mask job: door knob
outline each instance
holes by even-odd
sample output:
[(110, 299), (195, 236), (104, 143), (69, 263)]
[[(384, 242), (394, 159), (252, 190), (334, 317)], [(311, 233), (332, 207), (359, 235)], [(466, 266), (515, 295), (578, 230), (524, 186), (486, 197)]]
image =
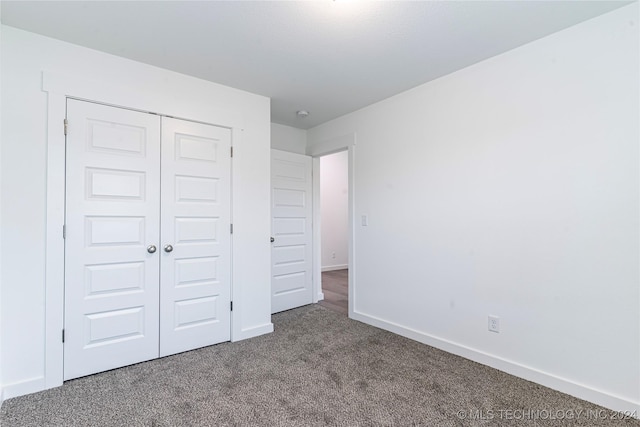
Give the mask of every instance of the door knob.
[(164, 251), (168, 253), (169, 253), (173, 251), (173, 246), (169, 244), (168, 244), (164, 246)]
[(152, 253), (151, 254), (155, 253), (157, 249), (155, 245), (151, 245), (147, 247), (147, 248), (148, 253)]
[(270, 240), (271, 243), (275, 242), (275, 238), (273, 237), (271, 237)]

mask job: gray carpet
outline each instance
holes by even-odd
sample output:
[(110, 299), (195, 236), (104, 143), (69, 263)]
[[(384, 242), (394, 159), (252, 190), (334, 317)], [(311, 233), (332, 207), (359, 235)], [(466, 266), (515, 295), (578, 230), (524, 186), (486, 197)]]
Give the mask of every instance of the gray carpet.
[[(565, 425), (640, 425), (637, 420), (611, 420), (607, 410), (538, 385), (352, 320), (317, 305), (311, 305), (273, 316), (276, 331), (271, 334), (236, 343), (226, 343), (71, 381), (58, 388), (5, 401), (0, 411), (0, 425), (5, 426), (307, 426), (327, 425), (348, 426)], [(457, 415), (463, 411), (466, 418)]]

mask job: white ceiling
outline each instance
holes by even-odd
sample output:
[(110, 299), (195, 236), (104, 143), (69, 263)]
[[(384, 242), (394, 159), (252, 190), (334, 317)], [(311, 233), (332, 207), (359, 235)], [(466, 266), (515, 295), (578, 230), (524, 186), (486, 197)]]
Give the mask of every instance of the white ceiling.
[[(459, 1), (369, 2), (330, 0), (311, 2), (115, 1), (1, 1), (1, 17), (4, 24), (270, 97), (273, 122), (306, 129), (567, 27), (625, 5), (627, 1)], [(297, 118), (295, 112), (301, 109), (309, 110), (310, 116), (304, 119)]]

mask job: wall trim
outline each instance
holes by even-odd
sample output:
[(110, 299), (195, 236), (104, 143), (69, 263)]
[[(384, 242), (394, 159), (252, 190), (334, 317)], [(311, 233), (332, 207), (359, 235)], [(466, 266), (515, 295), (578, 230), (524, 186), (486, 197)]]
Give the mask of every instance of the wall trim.
[(15, 383), (9, 384), (3, 386), (3, 400), (6, 399), (7, 400), (11, 398), (40, 391), (45, 388), (45, 377), (44, 376), (40, 377), (36, 377)]
[(370, 315), (355, 311), (349, 315), (353, 319), (394, 333), (444, 351), (496, 369), (511, 375), (548, 387), (552, 389), (602, 406), (617, 411), (635, 413), (637, 418), (640, 413), (640, 402), (635, 402), (552, 374), (463, 345), (447, 340)]
[(319, 176), (320, 172), (320, 157), (312, 157), (312, 254), (313, 258), (312, 267), (312, 280), (314, 288), (313, 303), (324, 300), (324, 294), (322, 288), (322, 281), (321, 270), (318, 266), (322, 265), (321, 246), (321, 220), (320, 199), (321, 201), (320, 193), (321, 189)]
[(307, 154), (313, 157), (319, 157), (327, 155), (346, 150), (355, 145), (356, 143), (356, 137), (355, 133), (351, 133), (338, 136), (323, 140), (313, 144), (307, 148)]
[[(356, 255), (355, 242), (355, 194), (354, 175), (356, 136), (355, 132), (326, 139), (307, 147), (307, 154), (313, 156), (313, 217), (314, 221), (313, 238), (313, 249), (314, 257), (313, 278), (315, 282), (321, 284), (321, 220), (320, 199), (320, 157), (342, 151), (348, 151), (348, 262), (348, 314), (352, 319), (356, 298), (356, 281), (355, 260)], [(324, 299), (322, 288), (320, 284), (318, 292), (318, 300)]]
[(322, 272), (333, 271), (348, 269), (348, 264), (337, 264), (339, 265), (325, 266), (324, 266), (321, 268)]

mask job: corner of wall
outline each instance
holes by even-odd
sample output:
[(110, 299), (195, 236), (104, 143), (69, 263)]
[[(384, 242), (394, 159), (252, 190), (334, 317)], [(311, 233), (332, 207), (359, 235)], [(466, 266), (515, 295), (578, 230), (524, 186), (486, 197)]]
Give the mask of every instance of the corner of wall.
[(292, 127), (271, 122), (271, 129), (270, 133), (271, 137), (270, 147), (273, 149), (301, 154), (305, 154), (307, 149), (307, 130)]

